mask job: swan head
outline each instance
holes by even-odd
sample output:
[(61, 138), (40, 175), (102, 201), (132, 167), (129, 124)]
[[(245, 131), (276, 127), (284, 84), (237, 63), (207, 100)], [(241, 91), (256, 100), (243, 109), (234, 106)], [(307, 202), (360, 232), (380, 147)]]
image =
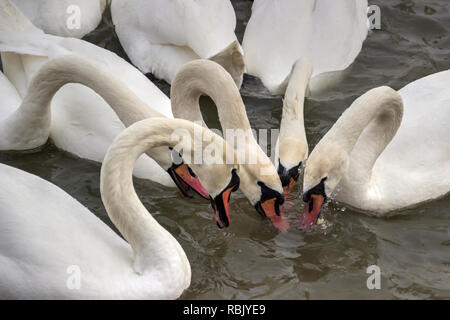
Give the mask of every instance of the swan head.
[(230, 222), (229, 205), (231, 193), (239, 189), (240, 183), (240, 179), (236, 172), (236, 168), (231, 171), (231, 177), (227, 186), (215, 196), (210, 196), (211, 205), (213, 209), (217, 225), (219, 228), (228, 227)]
[(219, 228), (228, 227), (230, 223), (229, 202), (230, 204), (231, 193), (239, 189), (240, 185), (240, 178), (237, 169), (234, 165), (224, 164), (208, 164), (204, 163), (200, 165), (193, 164), (191, 165), (198, 176), (200, 182), (209, 192), (209, 198), (214, 213), (214, 217)]
[(193, 198), (194, 192), (196, 193), (205, 199), (209, 200), (210, 196), (207, 190), (203, 186), (200, 182), (199, 178), (187, 164), (183, 160), (180, 154), (176, 151), (171, 148), (169, 148), (171, 151), (171, 164), (168, 169), (166, 169), (175, 184), (184, 196), (189, 198)]
[(306, 160), (308, 153), (308, 148), (306, 140), (294, 139), (289, 137), (281, 140), (279, 144), (279, 153), (277, 161), (278, 166), (277, 171), (281, 181), (285, 198), (287, 200), (295, 184), (298, 180), (300, 174), (299, 172), (302, 164)]
[(209, 201), (210, 196), (207, 190), (202, 185), (198, 177), (183, 159), (179, 152), (178, 152), (171, 147), (164, 146), (160, 146), (147, 151), (147, 154), (159, 164), (163, 169), (167, 171), (169, 175), (182, 194), (186, 197), (193, 198), (195, 192)]
[[(323, 139), (313, 151), (307, 161), (304, 173), (303, 192), (302, 198), (305, 203), (305, 207), (300, 220), (300, 227), (307, 230), (311, 228), (317, 221), (321, 212), (322, 207), (331, 196), (334, 191), (347, 170), (349, 161), (348, 154), (337, 146), (326, 143), (322, 143)], [(327, 151), (321, 146), (328, 146)]]
[[(263, 169), (257, 165), (250, 165), (246, 166), (240, 166), (239, 174), (241, 182), (241, 190), (250, 202), (261, 216), (270, 218), (275, 227), (283, 231), (287, 229), (286, 223), (281, 214), (281, 211), (284, 200), (283, 191), (280, 180), (273, 165), (271, 167), (266, 167)], [(270, 170), (267, 172), (263, 172), (261, 175), (262, 170)]]

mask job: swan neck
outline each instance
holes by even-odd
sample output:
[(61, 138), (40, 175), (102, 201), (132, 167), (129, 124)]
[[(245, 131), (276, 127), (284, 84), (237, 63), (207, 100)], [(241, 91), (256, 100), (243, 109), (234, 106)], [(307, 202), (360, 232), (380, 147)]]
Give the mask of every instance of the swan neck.
[(101, 170), (100, 189), (103, 203), (111, 220), (132, 248), (135, 256), (135, 269), (139, 272), (144, 272), (148, 269), (154, 268), (156, 263), (164, 263), (170, 257), (168, 264), (172, 266), (176, 266), (173, 261), (177, 261), (188, 264), (187, 259), (181, 247), (172, 235), (161, 226), (157, 222), (147, 210), (139, 199), (134, 188), (132, 174), (134, 165), (139, 156), (151, 149), (165, 146), (174, 148), (178, 143), (169, 139), (174, 130), (172, 126), (167, 125), (168, 118), (152, 118), (137, 123), (120, 134), (106, 154)]
[(333, 131), (328, 137), (332, 139), (329, 143), (334, 143), (340, 146), (349, 156), (350, 166), (349, 174), (352, 180), (360, 184), (368, 182), (374, 165), (379, 156), (394, 137), (401, 124), (403, 113), (403, 104), (401, 96), (394, 90), (388, 87), (380, 87), (371, 90), (356, 100), (343, 114), (333, 127)]
[(40, 132), (40, 137), (45, 140), (36, 143), (41, 145), (49, 137), (51, 120), (51, 101), (60, 88), (69, 83), (77, 83), (89, 87), (102, 97), (112, 108), (126, 127), (141, 119), (153, 116), (162, 116), (159, 112), (155, 111), (148, 107), (129, 89), (104, 66), (96, 64), (85, 58), (75, 55), (67, 55), (63, 57), (54, 59), (46, 63), (33, 78), (28, 91), (20, 107), (7, 119), (6, 125), (15, 136), (20, 136), (23, 142), (36, 140), (36, 132)]
[(288, 84), (283, 101), (282, 117), (280, 127), (280, 147), (283, 147), (283, 141), (290, 138), (296, 141), (303, 145), (307, 146), (306, 134), (304, 124), (304, 103), (306, 92), (313, 69), (312, 64), (309, 59), (300, 59), (295, 63), (289, 78)]
[(243, 102), (238, 89), (234, 81), (228, 72), (218, 64), (208, 60), (197, 60), (183, 66), (178, 72), (172, 83), (171, 92), (171, 96), (172, 110), (175, 117), (186, 119), (192, 121), (200, 121), (205, 126), (201, 112), (199, 102), (200, 95), (207, 95), (213, 100), (217, 107), (219, 118), (223, 133), (228, 129), (238, 129), (249, 130), (251, 129)]

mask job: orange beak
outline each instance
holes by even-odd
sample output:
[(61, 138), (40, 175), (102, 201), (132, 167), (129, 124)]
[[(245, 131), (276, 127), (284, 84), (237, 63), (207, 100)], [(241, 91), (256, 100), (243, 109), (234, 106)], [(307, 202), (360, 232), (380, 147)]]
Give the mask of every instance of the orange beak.
[(295, 180), (291, 177), (288, 185), (283, 187), (283, 190), (285, 201), (288, 201), (289, 199), (290, 193), (291, 193), (293, 188), (295, 184)]
[(203, 198), (208, 199), (210, 198), (209, 194), (206, 190), (201, 184), (198, 178), (192, 171), (185, 163), (183, 163), (174, 169), (175, 172), (178, 177), (186, 184), (190, 187)]
[(282, 213), (280, 211), (277, 215), (277, 210), (279, 211), (282, 209), (282, 205), (279, 206), (279, 209), (277, 209), (277, 206), (276, 198), (271, 198), (261, 203), (260, 206), (265, 216), (269, 218), (274, 226), (278, 229), (283, 232), (285, 232), (289, 229), (289, 225), (286, 219)]
[(220, 194), (214, 199), (211, 198), (211, 204), (214, 212), (214, 216), (218, 226), (220, 228), (228, 227), (231, 221), (230, 217), (229, 208), (229, 203), (232, 191), (235, 191), (236, 186), (231, 186), (224, 191)]
[(308, 202), (306, 203), (305, 208), (300, 219), (300, 228), (308, 231), (311, 229), (312, 225), (316, 224), (321, 211), (322, 206), (325, 200), (324, 196), (317, 194), (312, 194)]

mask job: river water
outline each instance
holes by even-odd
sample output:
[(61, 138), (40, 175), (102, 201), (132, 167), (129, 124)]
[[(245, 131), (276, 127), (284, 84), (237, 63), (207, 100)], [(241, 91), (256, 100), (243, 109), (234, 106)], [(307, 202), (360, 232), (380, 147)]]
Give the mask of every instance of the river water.
[[(323, 210), (324, 223), (306, 234), (295, 227), (304, 205), (297, 196), (301, 191), (298, 185), (294, 191), (294, 206), (286, 210), (293, 227), (286, 233), (281, 233), (273, 228), (268, 221), (263, 220), (240, 192), (233, 193), (231, 205), (232, 222), (229, 228), (220, 231), (214, 223), (210, 205), (201, 199), (185, 200), (176, 189), (166, 188), (152, 182), (135, 179), (136, 189), (143, 203), (162, 225), (174, 235), (186, 252), (192, 266), (192, 283), (181, 299), (329, 299), (333, 298), (352, 299), (437, 299), (450, 299), (450, 196), (403, 211), (402, 215), (383, 219), (371, 218), (332, 201)], [(353, 100), (373, 87), (384, 85), (399, 89), (410, 82), (432, 73), (450, 68), (450, 1), (443, 0), (421, 1), (380, 1), (368, 1), (380, 6), (382, 19), (381, 30), (370, 32), (361, 52), (339, 85), (313, 97), (308, 97), (305, 104), (305, 125), (311, 150)], [(59, 150), (50, 143), (38, 153), (18, 154), (0, 153), (0, 161), (38, 175), (59, 186), (81, 202), (113, 228), (102, 205), (99, 188), (100, 165), (90, 161), (82, 160)], [(269, 96), (257, 79), (245, 77), (242, 93), (250, 121), (254, 128), (278, 128), (281, 115), (282, 96)], [(84, 38), (126, 57), (115, 35), (109, 12), (105, 12), (101, 26)], [(240, 41), (249, 16), (252, 1), (233, 1), (238, 19), (237, 33)], [(381, 290), (367, 289), (367, 267), (377, 265), (381, 271)], [(219, 127), (211, 100), (202, 97), (203, 109), (210, 127)], [(169, 93), (169, 87), (165, 82), (154, 80), (164, 92)]]

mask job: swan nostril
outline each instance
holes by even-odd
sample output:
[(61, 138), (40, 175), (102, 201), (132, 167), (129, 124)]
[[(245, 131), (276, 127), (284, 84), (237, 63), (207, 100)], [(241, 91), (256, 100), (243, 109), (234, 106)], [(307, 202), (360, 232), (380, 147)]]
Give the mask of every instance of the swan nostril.
[(188, 171), (191, 176), (195, 178), (197, 176), (195, 174), (189, 166), (187, 166)]

